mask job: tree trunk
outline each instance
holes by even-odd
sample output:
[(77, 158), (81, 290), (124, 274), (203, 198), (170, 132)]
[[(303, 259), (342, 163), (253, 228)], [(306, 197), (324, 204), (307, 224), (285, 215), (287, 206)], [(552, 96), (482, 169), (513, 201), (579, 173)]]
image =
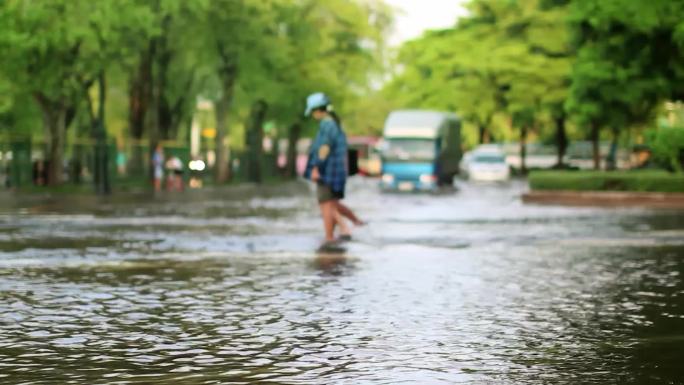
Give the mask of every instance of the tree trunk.
[(167, 97), (163, 94), (163, 90), (160, 90), (159, 110), (158, 112), (159, 118), (160, 138), (166, 140), (170, 140), (174, 138), (173, 118), (170, 106)]
[(149, 64), (149, 60), (145, 63), (141, 63), (139, 73), (131, 79), (129, 87), (129, 128), (131, 136), (136, 139), (141, 139), (144, 133), (146, 112), (149, 104), (149, 75), (146, 71)]
[[(152, 66), (150, 77), (150, 88), (151, 92), (150, 105), (150, 109), (151, 113), (149, 117), (149, 145), (147, 157), (147, 162), (151, 162), (156, 151), (156, 148), (160, 141), (160, 118), (159, 120), (160, 88), (158, 85), (158, 74)], [(154, 38), (149, 45), (149, 55), (152, 59), (156, 57), (158, 41)], [(154, 167), (149, 167), (148, 177), (149, 181), (154, 182)]]
[(166, 14), (162, 20), (161, 27), (161, 33), (155, 40), (155, 48), (152, 57), (156, 65), (156, 71), (154, 74), (154, 81), (156, 101), (156, 109), (159, 138), (165, 140), (171, 139), (173, 120), (170, 103), (168, 99), (166, 90), (169, 67), (173, 57), (173, 53), (168, 44), (169, 36), (169, 31), (172, 19), (170, 15)]
[(188, 100), (194, 99), (195, 95), (191, 90), (193, 86), (194, 79), (192, 75), (184, 83), (182, 89), (186, 91), (176, 99), (171, 101), (164, 90), (165, 86), (161, 88), (160, 93), (161, 97), (160, 100), (159, 113), (161, 137), (167, 140), (177, 140), (182, 133), (181, 126), (191, 120), (185, 107)]
[(82, 181), (81, 177), (82, 171), (83, 146), (77, 144), (74, 148), (73, 160), (71, 166), (71, 182), (75, 184), (80, 185)]
[(94, 180), (96, 193), (100, 195), (107, 195), (111, 193), (111, 187), (109, 173), (109, 157), (106, 138), (105, 115), (106, 91), (106, 78), (103, 70), (98, 77), (99, 100), (98, 107), (98, 112), (94, 124), (94, 136), (96, 140), (95, 159), (95, 175)]
[(76, 117), (78, 110), (77, 106), (78, 102), (73, 102), (75, 103), (72, 103), (68, 106), (67, 107), (65, 111), (65, 130), (69, 131), (68, 130), (72, 123)]
[(168, 52), (162, 52), (159, 56), (156, 75), (154, 79), (155, 81), (155, 95), (157, 96), (156, 105), (157, 106), (156, 113), (158, 117), (158, 131), (160, 139), (169, 140), (173, 138), (173, 114), (171, 106), (166, 93), (168, 68), (171, 57)]
[(223, 80), (223, 92), (221, 97), (216, 104), (216, 129), (215, 146), (216, 158), (215, 181), (219, 184), (227, 182), (230, 176), (230, 171), (228, 155), (228, 150), (224, 142), (227, 136), (228, 128), (227, 116), (231, 106), (237, 72), (237, 66), (230, 64), (226, 64), (220, 72)]
[(49, 124), (50, 137), (49, 142), (48, 182), (48, 185), (53, 186), (61, 184), (63, 181), (63, 169), (64, 151), (66, 131), (64, 125), (65, 121), (64, 117), (65, 111), (60, 109), (53, 114), (54, 118)]
[(302, 127), (300, 122), (294, 122), (290, 127), (288, 135), (287, 163), (286, 168), (286, 176), (289, 178), (295, 178), (297, 175), (297, 143), (300, 137), (301, 133), (301, 127)]
[(262, 100), (258, 100), (252, 105), (246, 138), (247, 140), (248, 161), (247, 170), (247, 177), (248, 181), (256, 183), (261, 183), (263, 178), (261, 170), (262, 166), (263, 150), (263, 124), (268, 106), (266, 102)]
[(224, 94), (218, 101), (215, 106), (216, 124), (215, 149), (216, 158), (215, 171), (215, 180), (217, 184), (219, 184), (227, 182), (229, 178), (229, 163), (227, 151), (225, 144), (225, 139), (227, 136), (227, 116), (231, 101), (229, 96)]
[(592, 143), (593, 161), (595, 170), (600, 170), (601, 167), (600, 156), (599, 138), (600, 128), (598, 122), (591, 122), (591, 139)]
[(563, 162), (566, 152), (568, 144), (565, 121), (565, 116), (560, 116), (555, 118), (556, 132), (557, 158), (556, 166), (559, 168), (563, 168)]
[(522, 175), (527, 174), (526, 159), (526, 143), (528, 128), (526, 123), (521, 126), (520, 137), (520, 171)]
[(50, 101), (42, 94), (37, 94), (36, 99), (41, 109), (46, 137), (47, 143), (47, 167), (47, 185), (54, 186), (61, 184), (63, 180), (63, 172), (62, 172), (66, 131), (65, 125), (66, 121), (66, 109), (63, 103)]
[(216, 46), (217, 52), (220, 58), (220, 63), (217, 72), (222, 82), (222, 93), (221, 97), (216, 105), (216, 134), (215, 143), (216, 159), (215, 180), (217, 184), (223, 183), (228, 180), (230, 171), (228, 155), (228, 150), (225, 145), (224, 140), (227, 135), (227, 118), (232, 102), (235, 84), (237, 79), (239, 69), (238, 64), (238, 55), (230, 43), (218, 41)]
[(131, 137), (137, 141), (133, 149), (131, 164), (131, 172), (135, 175), (141, 175), (145, 167), (145, 155), (140, 144), (140, 140), (144, 137), (147, 115), (151, 97), (151, 89), (152, 67), (149, 49), (141, 53), (140, 58), (140, 62), (136, 73), (132, 76), (129, 87), (129, 128)]
[(478, 142), (479, 144), (483, 144), (486, 143), (486, 126), (483, 124), (479, 124), (478, 127)]
[(616, 127), (612, 127), (612, 137), (610, 149), (607, 159), (606, 164), (606, 169), (613, 171), (617, 169), (617, 150), (619, 135), (619, 129)]

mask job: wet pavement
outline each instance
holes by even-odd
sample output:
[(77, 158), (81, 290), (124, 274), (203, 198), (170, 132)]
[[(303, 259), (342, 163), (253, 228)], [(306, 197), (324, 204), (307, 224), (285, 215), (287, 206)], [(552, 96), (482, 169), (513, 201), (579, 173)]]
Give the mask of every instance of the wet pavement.
[(371, 223), (357, 230), (344, 255), (319, 255), (314, 252), (322, 234), (313, 196), (306, 185), (297, 183), (259, 188), (245, 186), (222, 190), (153, 196), (121, 196), (103, 200), (93, 197), (3, 197), (0, 207), (0, 384), (248, 384), (455, 384), (684, 383), (684, 213), (670, 210), (573, 208), (522, 205), (520, 198), (524, 184), (486, 185), (461, 184), (459, 192), (436, 195), (380, 195), (372, 181), (353, 181), (347, 202)]

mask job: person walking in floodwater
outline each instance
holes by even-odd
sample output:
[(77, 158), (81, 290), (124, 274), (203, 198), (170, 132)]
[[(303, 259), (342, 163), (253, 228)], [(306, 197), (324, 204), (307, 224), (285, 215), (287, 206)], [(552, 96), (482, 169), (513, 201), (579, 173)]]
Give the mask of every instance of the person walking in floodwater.
[(155, 192), (160, 192), (162, 187), (162, 181), (164, 173), (163, 171), (164, 161), (164, 155), (162, 145), (158, 143), (152, 156), (153, 178), (154, 188)]
[(324, 93), (313, 93), (307, 99), (305, 116), (310, 116), (319, 121), (319, 130), (311, 147), (304, 176), (317, 184), (317, 197), (325, 231), (325, 241), (322, 247), (332, 246), (338, 241), (334, 236), (335, 226), (339, 226), (340, 234), (339, 240), (351, 240), (351, 231), (343, 219), (344, 215), (357, 225), (364, 224), (351, 210), (339, 201), (344, 198), (346, 181), (348, 172), (347, 165), (347, 140), (337, 115), (333, 112), (329, 98)]

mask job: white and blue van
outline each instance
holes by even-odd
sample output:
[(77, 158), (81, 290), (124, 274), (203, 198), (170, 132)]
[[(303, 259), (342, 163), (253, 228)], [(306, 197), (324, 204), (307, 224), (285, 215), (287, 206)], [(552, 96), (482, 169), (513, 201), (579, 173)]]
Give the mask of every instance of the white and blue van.
[(400, 110), (391, 112), (386, 120), (383, 133), (383, 140), (380, 146), (382, 158), (382, 171), (381, 188), (385, 190), (410, 191), (431, 191), (443, 186), (452, 186), (454, 177), (459, 172), (459, 163), (462, 155), (461, 146), (461, 123), (456, 114), (425, 110)]

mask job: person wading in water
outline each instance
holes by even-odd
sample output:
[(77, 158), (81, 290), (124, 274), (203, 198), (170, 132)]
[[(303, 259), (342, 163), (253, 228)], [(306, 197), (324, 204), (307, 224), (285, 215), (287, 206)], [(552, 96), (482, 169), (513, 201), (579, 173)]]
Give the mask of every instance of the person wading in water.
[[(325, 241), (321, 247), (322, 249), (333, 246), (339, 241), (351, 240), (351, 233), (342, 216), (348, 217), (356, 226), (365, 224), (349, 208), (340, 202), (344, 197), (346, 181), (348, 172), (347, 165), (347, 140), (338, 117), (332, 110), (329, 98), (324, 93), (313, 93), (307, 99), (305, 116), (310, 116), (319, 121), (319, 129), (311, 147), (304, 176), (317, 185), (317, 197), (325, 231)], [(340, 228), (340, 238), (335, 240), (334, 233), (336, 224)]]

